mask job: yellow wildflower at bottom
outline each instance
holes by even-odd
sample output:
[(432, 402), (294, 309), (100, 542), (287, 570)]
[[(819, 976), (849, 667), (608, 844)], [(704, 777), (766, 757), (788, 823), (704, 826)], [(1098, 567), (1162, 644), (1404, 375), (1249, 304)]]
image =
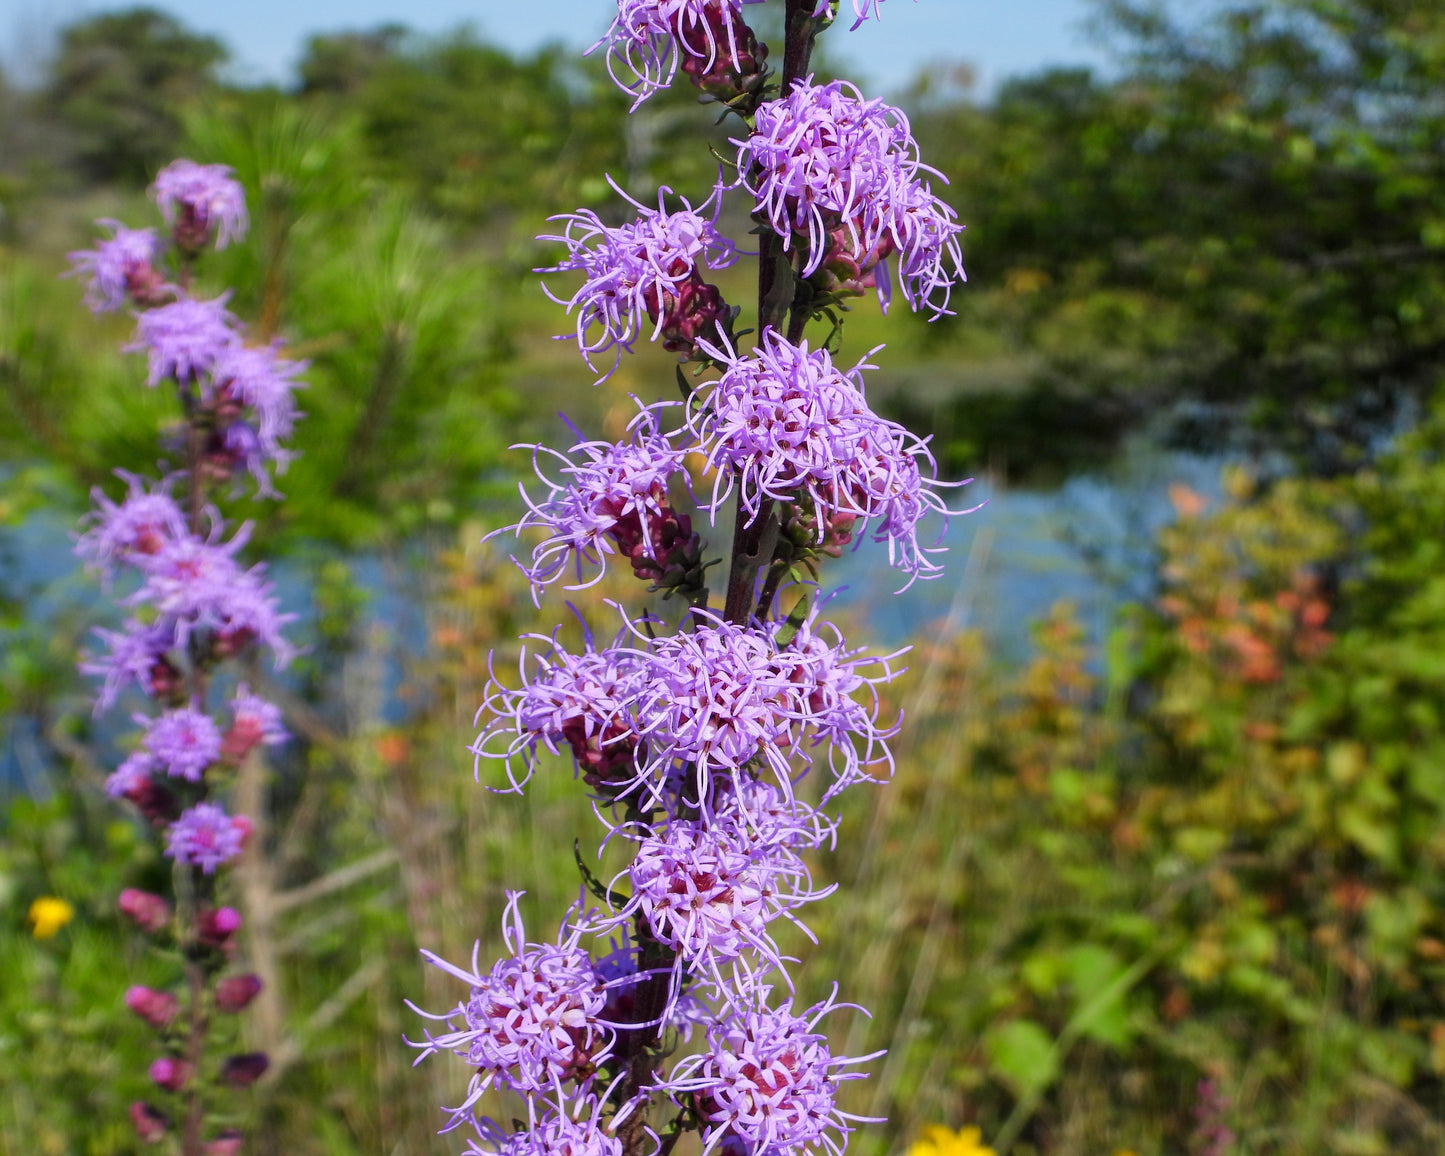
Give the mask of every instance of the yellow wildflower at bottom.
[(62, 899), (49, 896), (42, 896), (33, 901), (29, 909), (27, 921), (31, 926), (33, 936), (37, 939), (47, 939), (52, 937), (74, 917), (75, 911), (70, 903)]
[(908, 1156), (995, 1156), (994, 1150), (982, 1144), (980, 1128), (968, 1126), (955, 1132), (943, 1126), (931, 1125), (924, 1130), (922, 1137), (915, 1142), (908, 1151)]

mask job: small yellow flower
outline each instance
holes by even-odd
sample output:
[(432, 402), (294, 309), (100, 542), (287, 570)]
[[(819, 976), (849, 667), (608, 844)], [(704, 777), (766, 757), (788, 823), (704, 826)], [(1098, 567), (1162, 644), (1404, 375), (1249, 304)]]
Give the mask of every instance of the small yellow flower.
[(75, 910), (70, 903), (62, 899), (49, 896), (42, 896), (33, 901), (29, 909), (27, 921), (32, 927), (32, 934), (37, 939), (49, 939), (74, 918)]
[(965, 1127), (956, 1132), (939, 1125), (930, 1125), (908, 1151), (908, 1156), (995, 1156), (994, 1150), (982, 1144), (980, 1128), (974, 1127)]

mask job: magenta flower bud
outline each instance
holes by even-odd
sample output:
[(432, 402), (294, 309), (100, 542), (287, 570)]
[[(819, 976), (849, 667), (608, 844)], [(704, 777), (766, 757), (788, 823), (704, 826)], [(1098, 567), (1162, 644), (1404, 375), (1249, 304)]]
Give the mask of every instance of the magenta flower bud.
[(178, 1001), (173, 994), (140, 985), (134, 985), (128, 989), (125, 998), (127, 1007), (156, 1028), (165, 1028), (175, 1017), (179, 1008)]
[(256, 1052), (234, 1055), (225, 1060), (221, 1073), (221, 1079), (234, 1087), (243, 1088), (251, 1086), (265, 1073), (269, 1066), (269, 1059), (265, 1053)]
[(160, 1087), (168, 1091), (178, 1091), (188, 1082), (193, 1074), (192, 1066), (184, 1060), (173, 1057), (163, 1057), (154, 1061), (149, 1070), (150, 1078)]
[(247, 1007), (262, 990), (262, 982), (254, 973), (225, 978), (217, 984), (215, 996), (218, 1009), (225, 1012), (236, 1013)]
[(228, 947), (233, 937), (242, 925), (241, 915), (232, 908), (224, 907), (217, 909), (210, 909), (202, 913), (198, 921), (198, 934), (201, 941), (208, 945), (218, 947)]
[(204, 1156), (236, 1156), (241, 1150), (244, 1138), (242, 1133), (235, 1129), (226, 1129), (204, 1145), (203, 1150)]
[(126, 888), (119, 897), (119, 910), (147, 933), (154, 934), (169, 926), (171, 911), (168, 902), (160, 896), (132, 888)]
[(155, 1107), (143, 1101), (134, 1101), (130, 1107), (130, 1114), (139, 1138), (146, 1143), (156, 1143), (163, 1139), (169, 1127), (169, 1120)]

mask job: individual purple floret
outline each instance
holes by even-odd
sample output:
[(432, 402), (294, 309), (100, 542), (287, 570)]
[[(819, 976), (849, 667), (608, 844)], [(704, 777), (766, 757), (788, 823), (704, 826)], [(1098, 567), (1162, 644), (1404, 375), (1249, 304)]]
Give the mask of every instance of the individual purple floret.
[(807, 246), (802, 276), (809, 277), (839, 254), (859, 269), (887, 254), (879, 246), (898, 251), (904, 295), (915, 310), (928, 306), (936, 315), (945, 313), (953, 282), (965, 280), (955, 212), (932, 194), (921, 174), (941, 175), (918, 160), (918, 148), (903, 112), (877, 99), (866, 101), (856, 87), (841, 80), (814, 87), (810, 78), (784, 98), (759, 107), (752, 136), (735, 140), (740, 178), (755, 200), (755, 209), (783, 239), (785, 250), (796, 242)]
[[(570, 570), (576, 575), (576, 590), (602, 579), (609, 556), (621, 553), (642, 569), (649, 563), (660, 577), (674, 552), (687, 549), (692, 538), (690, 519), (673, 511), (668, 485), (675, 476), (689, 481), (684, 462), (690, 447), (676, 445), (676, 436), (660, 433), (658, 415), (668, 403), (646, 406), (629, 424), (626, 438), (619, 442), (579, 441), (565, 455), (542, 445), (531, 446), (535, 473), (550, 492), (537, 502), (518, 484), (529, 513), (518, 523), (495, 533), (541, 529), (548, 537), (533, 549), (531, 567), (523, 567), (535, 592)], [(559, 479), (550, 478), (543, 468), (543, 454), (560, 461)], [(584, 582), (584, 568), (594, 568), (597, 574)]]
[(914, 578), (936, 576), (942, 569), (928, 557), (944, 548), (919, 544), (919, 523), (930, 514), (939, 514), (945, 523), (951, 513), (937, 491), (936, 466), (925, 442), (898, 424), (875, 415), (865, 401), (861, 373), (866, 361), (845, 372), (835, 367), (826, 349), (810, 350), (806, 341), (796, 347), (770, 329), (751, 357), (713, 348), (710, 353), (727, 368), (710, 393), (690, 410), (689, 421), (717, 475), (712, 499), (704, 508), (715, 513), (734, 491), (747, 512), (755, 517), (766, 500), (795, 503), (816, 521), (820, 535), (839, 513), (871, 522), (873, 540), (888, 543), (890, 564)]
[[(879, 15), (878, 9), (883, 0), (851, 0), (856, 19), (849, 29), (854, 31), (871, 17), (875, 17)], [(830, 8), (830, 0), (819, 0), (813, 15), (813, 19), (819, 19), (827, 15)]]
[(774, 851), (790, 851), (835, 845), (837, 821), (776, 785), (743, 773), (735, 776), (715, 776), (713, 782), (713, 811), (718, 820), (729, 825), (747, 839)]
[(617, 86), (634, 97), (633, 110), (654, 93), (670, 85), (681, 62), (690, 75), (712, 77), (724, 62), (734, 82), (762, 70), (762, 54), (757, 42), (741, 16), (743, 6), (764, 0), (617, 0), (618, 14), (602, 38), (587, 50), (587, 55), (606, 45), (608, 71)]
[(244, 189), (235, 179), (231, 167), (222, 164), (204, 165), (179, 158), (162, 169), (151, 187), (151, 192), (162, 212), (168, 225), (172, 226), (178, 244), (192, 251), (199, 250), (214, 237), (217, 249), (223, 249), (232, 241), (242, 239), (249, 228)]
[(623, 350), (630, 351), (650, 320), (652, 326), (651, 341), (686, 326), (678, 310), (693, 314), (703, 305), (712, 305), (712, 317), (691, 319), (695, 328), (721, 320), (726, 310), (714, 292), (694, 301), (703, 285), (698, 266), (721, 269), (736, 262), (736, 247), (716, 231), (717, 203), (709, 219), (683, 199), (684, 209), (669, 213), (664, 202), (671, 189), (660, 189), (656, 211), (633, 200), (614, 184), (613, 188), (639, 211), (636, 220), (615, 227), (606, 225), (595, 212), (585, 209), (549, 219), (568, 222), (562, 235), (540, 235), (539, 240), (565, 243), (569, 256), (557, 265), (536, 270), (545, 273), (582, 272), (585, 283), (569, 298), (558, 297), (544, 287), (550, 298), (577, 313), (575, 339), (588, 366), (596, 370), (592, 357), (616, 349), (612, 367), (598, 381), (605, 380), (617, 367)]
[(229, 816), (219, 805), (202, 802), (184, 811), (169, 828), (166, 855), (179, 863), (201, 867), (205, 873), (212, 874), (218, 866), (240, 853), (251, 825), (240, 817)]
[(121, 310), (130, 300), (143, 307), (161, 304), (173, 290), (165, 284), (164, 274), (155, 266), (162, 252), (162, 243), (154, 229), (130, 229), (113, 219), (101, 219), (96, 223), (112, 230), (112, 237), (99, 241), (95, 249), (69, 253), (73, 273), (86, 283), (85, 304), (95, 313)]
[(166, 712), (151, 721), (137, 714), (135, 721), (147, 727), (143, 743), (158, 766), (171, 776), (198, 783), (207, 769), (221, 757), (222, 736), (214, 721), (207, 715), (189, 706)]
[(75, 554), (83, 560), (101, 569), (107, 577), (113, 576), (117, 566), (122, 563), (141, 564), (143, 557), (155, 555), (167, 545), (188, 535), (187, 519), (168, 492), (172, 479), (164, 479), (149, 487), (143, 478), (125, 471), (115, 471), (127, 484), (127, 494), (120, 504), (110, 501), (99, 487), (92, 489), (91, 495), (96, 507), (86, 518), (89, 527), (76, 539)]
[(422, 954), (429, 962), (468, 984), (472, 990), (467, 1000), (442, 1016), (416, 1011), (455, 1029), (436, 1036), (427, 1031), (417, 1062), (438, 1051), (451, 1051), (462, 1057), (474, 1071), (465, 1101), (451, 1112), (447, 1131), (470, 1119), (472, 1106), (494, 1084), (525, 1094), (543, 1094), (571, 1080), (586, 1088), (599, 1065), (608, 1059), (616, 1036), (612, 1026), (602, 1019), (607, 1000), (603, 982), (590, 955), (579, 946), (581, 931), (564, 925), (557, 944), (528, 944), (519, 909), (522, 892), (509, 892), (503, 923), (503, 939), (512, 957), (499, 960), (485, 976), (478, 970), (476, 949), (468, 972), (423, 949)]
[(154, 387), (168, 377), (187, 385), (210, 373), (217, 362), (239, 340), (234, 316), (225, 309), (228, 293), (209, 302), (187, 298), (138, 314), (135, 340), (124, 349), (129, 352), (147, 352), (149, 366), (148, 385)]
[(791, 1014), (790, 1000), (774, 1011), (762, 1005), (768, 990), (760, 987), (754, 996), (757, 1007), (737, 1006), (708, 1032), (707, 1048), (701, 1053), (684, 1057), (656, 1087), (676, 1097), (692, 1095), (702, 1118), (703, 1153), (708, 1153), (730, 1136), (741, 1140), (745, 1151), (772, 1156), (800, 1156), (804, 1150), (821, 1147), (834, 1156), (842, 1153), (855, 1123), (870, 1119), (845, 1112), (836, 1105), (837, 1085), (845, 1080), (864, 1078), (864, 1074), (841, 1070), (883, 1054), (854, 1058), (832, 1056), (825, 1037), (814, 1030), (820, 1018), (838, 1006), (833, 998), (813, 1006), (802, 1017)]

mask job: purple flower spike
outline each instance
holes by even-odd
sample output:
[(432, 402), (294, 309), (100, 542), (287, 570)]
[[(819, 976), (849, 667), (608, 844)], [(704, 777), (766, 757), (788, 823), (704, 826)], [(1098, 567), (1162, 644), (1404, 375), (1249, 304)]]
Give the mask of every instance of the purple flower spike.
[(588, 366), (596, 370), (592, 357), (616, 349), (613, 366), (599, 380), (599, 384), (615, 371), (623, 350), (630, 351), (650, 320), (652, 326), (651, 341), (680, 326), (679, 305), (695, 306), (691, 298), (703, 284), (697, 270), (704, 262), (710, 270), (728, 267), (737, 259), (736, 247), (716, 231), (717, 191), (710, 220), (683, 199), (684, 209), (668, 213), (664, 202), (671, 189), (661, 188), (656, 211), (629, 198), (614, 182), (613, 188), (639, 210), (635, 221), (615, 227), (606, 226), (594, 211), (584, 209), (550, 219), (568, 222), (562, 235), (540, 235), (539, 240), (564, 243), (569, 256), (556, 266), (535, 270), (544, 273), (582, 272), (587, 280), (570, 298), (561, 298), (544, 289), (553, 300), (576, 312), (575, 339)]
[(814, 1030), (821, 1017), (838, 1006), (832, 998), (809, 1009), (803, 1016), (792, 1016), (790, 1001), (773, 1011), (761, 1005), (767, 989), (756, 991), (756, 1008), (737, 1007), (709, 1031), (706, 1051), (682, 1059), (658, 1088), (675, 1096), (694, 1095), (702, 1118), (703, 1153), (708, 1153), (729, 1137), (740, 1139), (746, 1151), (774, 1156), (800, 1156), (806, 1149), (823, 1148), (833, 1156), (841, 1154), (855, 1123), (870, 1119), (841, 1111), (836, 1102), (837, 1085), (844, 1080), (864, 1078), (864, 1073), (846, 1073), (840, 1069), (872, 1059), (883, 1052), (859, 1058), (833, 1057), (824, 1036)]
[[(898, 252), (904, 295), (913, 309), (928, 308), (937, 316), (947, 312), (948, 296), (955, 281), (965, 281), (959, 237), (962, 231), (951, 208), (934, 196), (922, 177), (926, 172), (944, 178), (918, 160), (918, 148), (903, 112), (878, 100), (865, 100), (857, 88), (841, 80), (815, 87), (809, 78), (783, 99), (762, 105), (757, 111), (755, 132), (745, 139), (735, 139), (742, 182), (755, 199), (755, 209), (783, 238), (784, 247), (805, 245), (804, 277), (812, 277), (822, 266), (838, 261), (848, 269), (844, 279), (880, 263), (890, 249)], [(885, 269), (880, 294), (887, 294)]]
[[(672, 510), (668, 485), (675, 476), (688, 480), (684, 463), (689, 449), (675, 444), (675, 436), (659, 432), (658, 414), (670, 404), (646, 405), (629, 424), (626, 439), (616, 444), (598, 441), (577, 442), (566, 456), (544, 446), (516, 447), (533, 449), (534, 471), (551, 493), (536, 502), (519, 486), (529, 511), (522, 521), (494, 533), (541, 528), (548, 537), (533, 550), (531, 566), (523, 568), (536, 591), (570, 570), (576, 574), (576, 590), (602, 579), (609, 556), (620, 552), (630, 556), (635, 567), (644, 560), (661, 565), (671, 544), (663, 539), (668, 529), (684, 540), (692, 535), (690, 520)], [(559, 481), (547, 476), (542, 467), (543, 453), (560, 461)], [(596, 567), (596, 575), (583, 582), (584, 567)]]
[(521, 892), (509, 892), (502, 935), (512, 957), (499, 961), (485, 976), (478, 971), (475, 948), (470, 972), (423, 951), (429, 962), (471, 986), (470, 997), (447, 1014), (434, 1015), (412, 1008), (429, 1019), (443, 1021), (455, 1030), (435, 1036), (427, 1031), (417, 1062), (438, 1051), (453, 1051), (475, 1069), (465, 1102), (452, 1110), (448, 1130), (471, 1118), (472, 1105), (494, 1084), (525, 1094), (542, 1094), (570, 1079), (586, 1085), (599, 1065), (608, 1059), (616, 1037), (612, 1026), (601, 1019), (607, 1001), (603, 981), (590, 955), (579, 947), (581, 931), (564, 927), (557, 944), (528, 944), (519, 910)]
[(72, 274), (81, 278), (86, 284), (85, 304), (94, 312), (112, 312), (120, 309), (132, 300), (140, 306), (159, 305), (172, 290), (165, 284), (163, 274), (154, 266), (161, 254), (161, 240), (153, 229), (129, 229), (116, 220), (102, 219), (98, 224), (112, 230), (112, 236), (99, 242), (94, 250), (72, 252), (67, 256), (73, 265)]
[(181, 863), (201, 867), (206, 874), (213, 874), (217, 867), (240, 853), (251, 824), (242, 819), (229, 816), (220, 806), (209, 803), (199, 803), (182, 813), (169, 830), (166, 855)]
[(937, 492), (936, 467), (925, 440), (872, 412), (864, 397), (861, 370), (872, 367), (863, 362), (848, 371), (836, 369), (826, 349), (810, 350), (806, 341), (795, 347), (770, 329), (751, 358), (709, 348), (710, 354), (728, 367), (709, 395), (692, 410), (689, 421), (718, 477), (711, 502), (703, 508), (715, 513), (736, 487), (740, 503), (755, 517), (765, 499), (794, 503), (815, 519), (821, 544), (826, 526), (836, 525), (839, 516), (871, 521), (874, 540), (888, 543), (890, 563), (913, 579), (938, 576), (942, 568), (928, 557), (944, 548), (919, 544), (919, 522), (932, 513), (946, 521), (952, 513)]
[(181, 158), (166, 166), (157, 176), (150, 190), (168, 223), (174, 230), (178, 245), (193, 251), (198, 250), (214, 237), (217, 249), (224, 249), (231, 241), (243, 239), (248, 228), (244, 189), (234, 177), (232, 168), (225, 165), (203, 165)]
[(149, 365), (148, 386), (155, 387), (165, 378), (172, 377), (183, 383), (190, 383), (211, 372), (217, 361), (240, 340), (235, 328), (236, 320), (225, 308), (229, 293), (210, 301), (185, 299), (138, 314), (135, 340), (124, 349), (129, 352), (147, 352)]
[(188, 707), (166, 712), (152, 721), (137, 715), (135, 720), (143, 725), (149, 723), (144, 742), (145, 747), (156, 763), (171, 776), (199, 783), (206, 769), (221, 757), (222, 736), (214, 721), (204, 713)]

